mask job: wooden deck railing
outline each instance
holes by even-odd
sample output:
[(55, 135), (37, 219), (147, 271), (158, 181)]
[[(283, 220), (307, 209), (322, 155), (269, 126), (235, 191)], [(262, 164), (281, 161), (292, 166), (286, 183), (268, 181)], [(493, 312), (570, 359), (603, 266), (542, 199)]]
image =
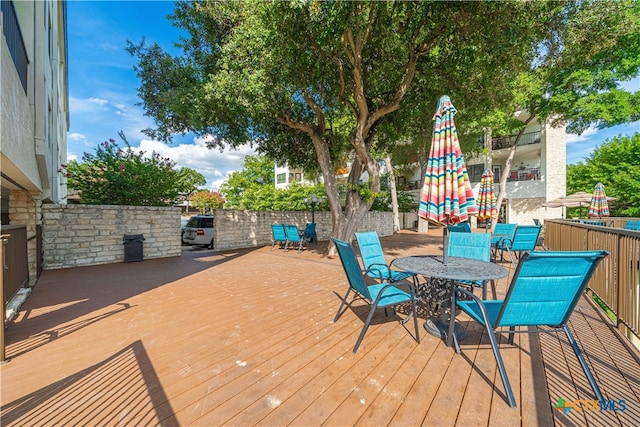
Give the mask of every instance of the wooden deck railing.
[(27, 251), (27, 235), (26, 226), (22, 225), (2, 225), (2, 234), (7, 236), (7, 242), (4, 248), (4, 277), (3, 281), (4, 293), (3, 303), (6, 304), (14, 295), (19, 289), (29, 284), (29, 277)]
[(545, 245), (551, 250), (607, 250), (609, 254), (598, 267), (589, 284), (589, 288), (616, 316), (617, 327), (637, 346), (640, 341), (640, 232), (622, 229), (627, 218), (606, 218), (606, 227), (587, 224), (582, 224), (574, 220), (545, 220)]

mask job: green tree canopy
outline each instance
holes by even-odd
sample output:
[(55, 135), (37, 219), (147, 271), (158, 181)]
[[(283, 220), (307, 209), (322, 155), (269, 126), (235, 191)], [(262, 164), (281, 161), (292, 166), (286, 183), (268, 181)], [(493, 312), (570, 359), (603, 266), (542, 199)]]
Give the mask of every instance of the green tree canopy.
[[(380, 191), (380, 170), (370, 150), (375, 143), (381, 153), (402, 138), (424, 138), (431, 133), (433, 112), (440, 94), (449, 93), (459, 111), (471, 121), (495, 109), (511, 95), (511, 85), (516, 77), (540, 61), (542, 43), (560, 35), (575, 3), (566, 2), (318, 1), (284, 2), (245, 1), (241, 2), (178, 2), (173, 19), (175, 25), (186, 30), (190, 36), (179, 43), (185, 54), (174, 58), (156, 45), (129, 44), (129, 52), (138, 58), (136, 70), (141, 82), (139, 91), (146, 113), (156, 121), (156, 128), (146, 130), (152, 136), (168, 140), (174, 133), (187, 132), (218, 137), (211, 144), (220, 147), (255, 142), (258, 151), (293, 167), (320, 169), (334, 222), (333, 236), (348, 240), (374, 200), (369, 196)], [(346, 158), (351, 162), (348, 187), (352, 190), (359, 188), (364, 171), (368, 174), (367, 191), (348, 191), (343, 206), (334, 172)]]
[(197, 191), (198, 188), (204, 186), (206, 183), (206, 178), (200, 173), (190, 168), (184, 167), (178, 171), (177, 176), (177, 186), (180, 194), (188, 198), (192, 194)]
[(134, 151), (125, 140), (126, 148), (120, 148), (112, 138), (96, 147), (95, 154), (84, 153), (81, 163), (74, 161), (70, 161), (67, 166), (68, 178), (68, 186), (80, 193), (80, 203), (89, 204), (128, 205), (145, 206), (169, 206), (174, 204), (179, 193), (178, 186), (178, 174), (174, 168), (175, 164), (171, 159), (162, 157), (154, 152), (148, 155), (143, 151)]
[(636, 133), (632, 136), (619, 136), (605, 142), (594, 150), (585, 161), (574, 165), (567, 165), (567, 190), (569, 194), (579, 191), (593, 192), (595, 185), (599, 182), (603, 183), (607, 196), (616, 197), (617, 201), (610, 203), (611, 216), (617, 216), (640, 217), (640, 162), (640, 133)]
[(191, 204), (202, 213), (211, 212), (215, 210), (223, 207), (225, 202), (221, 194), (217, 192), (201, 191), (193, 195), (191, 199)]

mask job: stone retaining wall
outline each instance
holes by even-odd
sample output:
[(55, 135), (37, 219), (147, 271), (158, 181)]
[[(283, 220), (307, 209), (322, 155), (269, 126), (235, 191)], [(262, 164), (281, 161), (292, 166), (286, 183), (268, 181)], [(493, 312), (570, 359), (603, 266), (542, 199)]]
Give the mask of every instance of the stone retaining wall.
[[(233, 210), (216, 210), (214, 214), (215, 220), (214, 249), (223, 250), (270, 245), (272, 240), (271, 224), (278, 223), (295, 225), (300, 229), (304, 229), (306, 223), (311, 221), (311, 213), (304, 211), (255, 211)], [(393, 234), (393, 221), (391, 212), (382, 212), (372, 211), (367, 213), (364, 219), (358, 226), (358, 231), (377, 231), (380, 236), (385, 236)], [(315, 212), (316, 231), (318, 240), (327, 240), (331, 237), (332, 225), (331, 213), (327, 211)]]
[[(102, 264), (124, 262), (123, 236), (131, 234), (142, 234), (145, 239), (143, 243), (143, 255), (145, 259), (177, 256), (181, 255), (180, 228), (180, 208), (156, 207), (80, 205), (66, 205), (44, 204), (42, 208), (43, 269), (53, 269)], [(215, 210), (214, 250), (219, 251), (270, 245), (272, 240), (271, 223), (293, 224), (302, 229), (312, 220), (310, 211), (274, 211)], [(377, 231), (381, 237), (393, 234), (392, 212), (368, 212), (358, 227), (357, 231)], [(331, 212), (315, 212), (316, 231), (319, 240), (329, 240), (332, 229)], [(401, 215), (402, 228), (411, 228), (417, 218), (416, 213)]]
[(43, 269), (55, 269), (100, 264), (124, 262), (124, 251), (123, 238), (125, 234), (144, 234), (143, 258), (157, 258), (181, 255), (180, 230), (180, 208), (168, 207), (150, 207), (130, 206), (66, 205), (42, 204), (43, 222)]

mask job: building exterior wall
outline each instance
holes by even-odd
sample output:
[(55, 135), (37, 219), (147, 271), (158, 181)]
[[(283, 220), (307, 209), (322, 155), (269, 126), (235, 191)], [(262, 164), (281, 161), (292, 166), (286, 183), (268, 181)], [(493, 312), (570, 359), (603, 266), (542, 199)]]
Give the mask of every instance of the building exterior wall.
[[(66, 183), (60, 166), (66, 162), (68, 123), (69, 125), (66, 35), (66, 1), (36, 0), (8, 1), (2, 0), (2, 10), (7, 18), (8, 26), (1, 22), (0, 57), (0, 159), (2, 198), (2, 224), (25, 225), (29, 234), (27, 253), (31, 285), (37, 280), (38, 250), (36, 233), (42, 220), (40, 207), (43, 201), (66, 204)], [(18, 24), (12, 24), (14, 15)]]
[(43, 204), (42, 209), (43, 219), (42, 224), (43, 270), (56, 269), (101, 264), (124, 262), (124, 249), (123, 240), (125, 235), (140, 234), (144, 235), (143, 250), (144, 258), (156, 258), (180, 256), (181, 252), (180, 231), (180, 208), (174, 207), (71, 205)]

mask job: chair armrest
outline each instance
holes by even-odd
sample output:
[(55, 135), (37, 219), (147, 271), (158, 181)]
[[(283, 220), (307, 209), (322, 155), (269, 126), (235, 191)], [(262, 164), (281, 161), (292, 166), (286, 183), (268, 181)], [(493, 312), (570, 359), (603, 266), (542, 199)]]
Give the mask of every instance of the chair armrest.
[[(463, 293), (472, 298), (474, 302), (478, 305), (484, 322), (488, 327), (488, 328), (493, 329), (493, 326), (490, 321), (486, 309), (482, 300), (471, 292), (463, 288), (455, 286), (454, 292), (459, 291)], [(456, 300), (456, 306), (458, 303)]]
[[(377, 263), (375, 264), (370, 264), (365, 271), (368, 273), (372, 273), (372, 275), (377, 276), (381, 279), (391, 279), (391, 270), (389, 266), (385, 264), (381, 264)], [(386, 271), (386, 274), (384, 278), (382, 274), (380, 274), (382, 269)]]
[(414, 299), (416, 298), (416, 294), (412, 283), (408, 281), (404, 280), (403, 281), (391, 282), (382, 287), (379, 292), (377, 296), (375, 301), (375, 305), (377, 306), (384, 293), (385, 290), (390, 287), (397, 287), (398, 285), (403, 286), (405, 285), (409, 287), (410, 293), (411, 298)]

